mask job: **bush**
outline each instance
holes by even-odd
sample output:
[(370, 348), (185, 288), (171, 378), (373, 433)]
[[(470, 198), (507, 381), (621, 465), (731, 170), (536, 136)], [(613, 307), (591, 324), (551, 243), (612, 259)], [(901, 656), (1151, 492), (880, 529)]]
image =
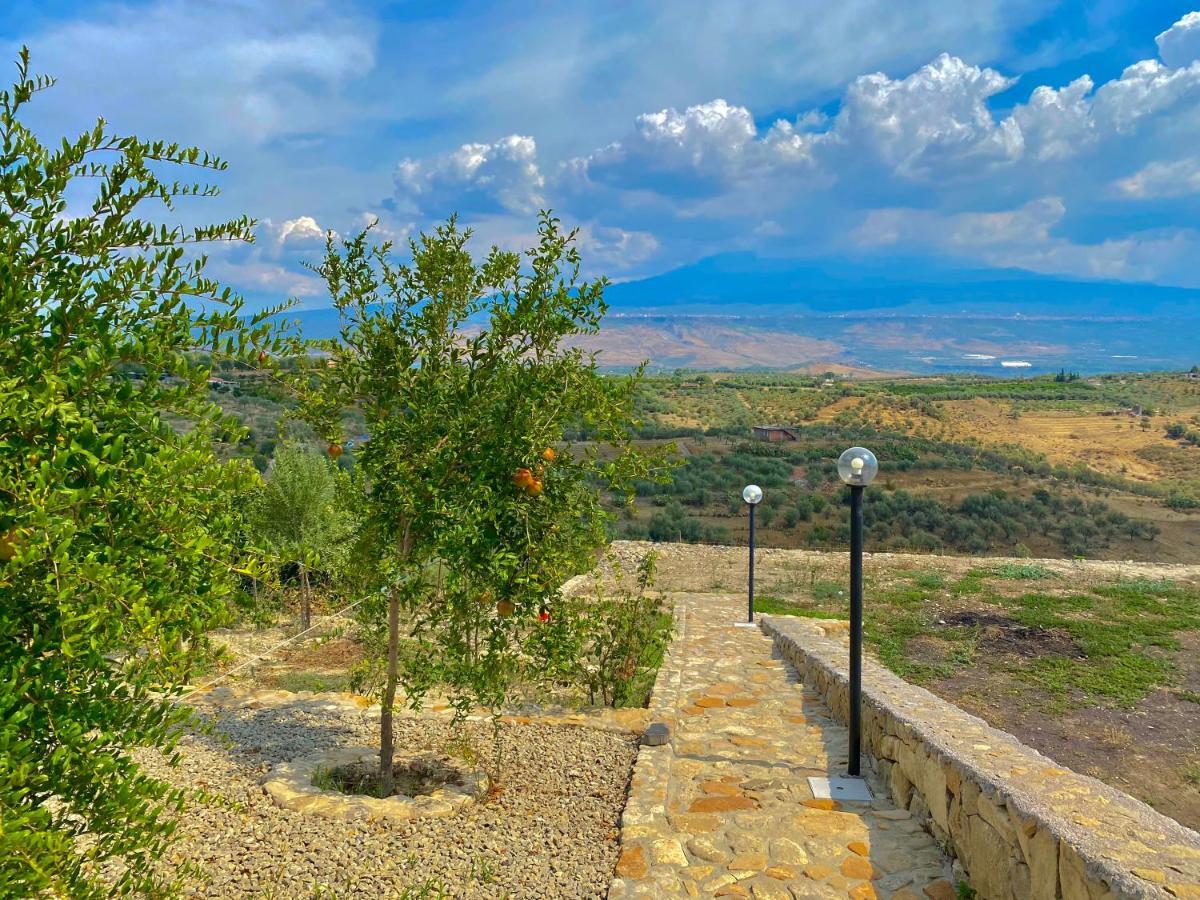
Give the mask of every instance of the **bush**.
[[(29, 74), (27, 51), (22, 50), (17, 85), (0, 93), (0, 223), (5, 245), (0, 264), (0, 897), (104, 897), (165, 892), (153, 861), (163, 856), (183, 794), (139, 768), (134, 749), (173, 746), (190, 714), (173, 700), (188, 677), (206, 662), (207, 630), (226, 620), (247, 560), (237, 500), (259, 480), (248, 461), (223, 459), (214, 449), (221, 439), (236, 445), (241, 436), (213, 403), (207, 386), (213, 357), (250, 361), (281, 350), (265, 322), (277, 309), (246, 318), (241, 300), (205, 275), (203, 254), (184, 252), (197, 243), (251, 240), (249, 220), (191, 228), (163, 224), (164, 211), (181, 197), (213, 193), (216, 189), (170, 181), (178, 169), (221, 170), (224, 164), (194, 149), (107, 134), (103, 120), (81, 137), (43, 145), (22, 120), (25, 105), (53, 82)], [(205, 359), (190, 353), (200, 345), (212, 354)]]
[[(615, 583), (607, 589), (597, 575), (594, 598), (581, 598), (564, 605), (565, 628), (575, 632), (574, 681), (586, 687), (590, 702), (617, 707), (642, 706), (646, 704), (672, 630), (672, 617), (658, 597), (647, 595), (655, 576), (655, 554), (648, 554), (638, 565), (633, 582), (614, 558), (610, 558)], [(558, 646), (567, 647), (573, 642), (561, 641)]]

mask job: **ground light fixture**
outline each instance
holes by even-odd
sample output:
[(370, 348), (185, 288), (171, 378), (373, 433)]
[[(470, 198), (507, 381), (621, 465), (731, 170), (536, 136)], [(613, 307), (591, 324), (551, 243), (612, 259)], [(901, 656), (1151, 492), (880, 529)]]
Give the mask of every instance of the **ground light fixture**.
[(860, 777), (861, 737), (861, 685), (863, 618), (863, 553), (864, 537), (863, 514), (863, 497), (865, 489), (874, 479), (878, 471), (878, 461), (872, 452), (863, 447), (852, 447), (841, 454), (838, 463), (839, 476), (850, 488), (850, 545), (850, 597), (851, 601), (850, 620), (849, 749), (848, 762), (848, 774), (853, 777)]
[(757, 505), (762, 501), (764, 495), (762, 490), (758, 485), (750, 484), (743, 489), (742, 496), (749, 509), (749, 549), (748, 572), (748, 617), (746, 625), (754, 625), (754, 573), (755, 551), (755, 513)]
[(847, 775), (836, 777), (809, 777), (809, 784), (815, 798), (863, 802), (872, 801), (871, 792), (861, 774), (861, 689), (863, 612), (863, 493), (878, 473), (878, 461), (872, 452), (862, 447), (853, 447), (842, 453), (837, 463), (839, 476), (850, 488), (851, 532), (851, 558), (850, 563), (851, 591), (848, 726), (849, 737)]

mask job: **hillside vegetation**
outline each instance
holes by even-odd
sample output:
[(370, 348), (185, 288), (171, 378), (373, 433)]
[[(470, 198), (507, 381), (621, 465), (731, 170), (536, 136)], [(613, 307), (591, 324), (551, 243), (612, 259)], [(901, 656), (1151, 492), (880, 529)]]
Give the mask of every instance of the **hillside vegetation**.
[[(865, 443), (879, 456), (882, 472), (866, 506), (872, 544), (880, 549), (1187, 562), (1200, 557), (1200, 382), (1175, 373), (1081, 379), (1071, 376), (1002, 380), (966, 376), (872, 380), (789, 374), (681, 373), (645, 378), (636, 397), (642, 444), (675, 443), (680, 463), (672, 483), (638, 482), (636, 509), (622, 511), (614, 537), (665, 542), (741, 543), (746, 531), (740, 488), (753, 480), (767, 491), (758, 522), (764, 546), (826, 548), (844, 546), (847, 537), (843, 490), (832, 463), (845, 447)], [(248, 434), (225, 452), (250, 458), (265, 471), (282, 431), (304, 440), (312, 433), (287, 417), (287, 401), (278, 387), (255, 371), (230, 369), (213, 388), (214, 398), (248, 427)], [(771, 443), (752, 439), (753, 424), (790, 425), (797, 440)], [(364, 426), (352, 413), (345, 422), (345, 434), (361, 436)], [(354, 441), (339, 464), (354, 466)]]
[[(845, 381), (830, 377), (790, 375), (684, 374), (647, 378), (638, 399), (645, 440), (675, 440), (684, 461), (672, 485), (639, 484), (640, 510), (621, 521), (620, 534), (629, 538), (719, 543), (741, 542), (745, 529), (740, 487), (753, 480), (767, 491), (760, 511), (761, 541), (768, 546), (821, 548), (844, 545), (847, 538), (842, 489), (833, 462), (844, 448), (861, 442), (881, 459), (881, 475), (867, 502), (867, 517), (873, 547), (916, 551), (1189, 561), (1200, 551), (1200, 447), (1191, 438), (1200, 424), (1200, 382), (1178, 375), (1116, 376), (1083, 380), (1064, 373), (1056, 378), (1001, 380), (965, 377)], [(750, 438), (754, 424), (788, 424), (795, 438), (774, 444)]]

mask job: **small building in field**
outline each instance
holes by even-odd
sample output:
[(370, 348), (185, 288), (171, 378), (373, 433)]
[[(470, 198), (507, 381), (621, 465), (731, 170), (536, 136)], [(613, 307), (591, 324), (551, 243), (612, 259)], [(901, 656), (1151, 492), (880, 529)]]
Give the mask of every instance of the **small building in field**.
[(755, 439), (770, 442), (795, 441), (797, 437), (795, 429), (789, 426), (769, 425), (758, 425), (752, 427), (752, 434)]

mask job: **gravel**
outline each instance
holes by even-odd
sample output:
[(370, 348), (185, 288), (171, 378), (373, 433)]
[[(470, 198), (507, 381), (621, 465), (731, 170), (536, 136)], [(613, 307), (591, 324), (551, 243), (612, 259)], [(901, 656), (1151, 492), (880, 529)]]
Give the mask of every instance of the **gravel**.
[[(180, 745), (181, 763), (173, 769), (156, 753), (140, 757), (147, 771), (172, 783), (205, 792), (181, 815), (175, 841), (162, 863), (166, 872), (179, 873), (181, 864), (199, 865), (204, 877), (186, 882), (184, 896), (225, 897), (436, 897), (589, 898), (604, 897), (618, 854), (618, 825), (636, 752), (636, 737), (579, 727), (504, 724), (500, 731), (501, 764), (497, 769), (492, 725), (468, 722), (461, 730), (483, 766), (504, 779), (501, 788), (455, 817), (418, 819), (404, 824), (339, 822), (276, 808), (263, 793), (260, 778), (275, 763), (332, 746), (378, 745), (378, 722), (365, 716), (294, 707), (221, 711), (212, 717), (213, 733), (188, 735)], [(422, 719), (396, 719), (398, 751), (441, 748), (456, 735), (447, 722)]]

